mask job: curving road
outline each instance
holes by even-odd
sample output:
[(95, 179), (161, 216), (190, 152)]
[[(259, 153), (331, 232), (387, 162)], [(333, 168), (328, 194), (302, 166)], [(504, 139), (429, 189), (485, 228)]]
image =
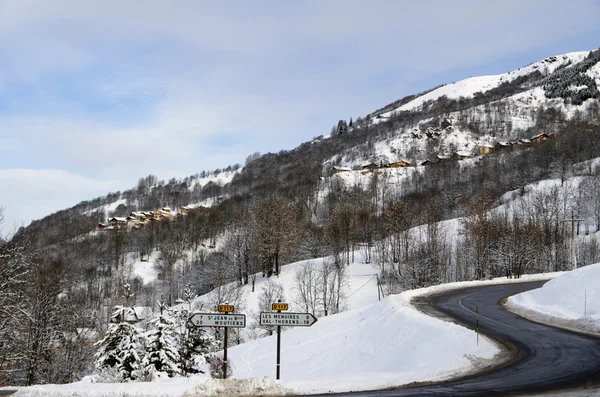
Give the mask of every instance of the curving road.
[(449, 316), (458, 322), (473, 328), (475, 327), (475, 311), (479, 309), (479, 328), (481, 332), (503, 342), (517, 354), (512, 364), (484, 374), (440, 383), (422, 385), (413, 387), (367, 392), (343, 393), (335, 396), (369, 397), (418, 396), (493, 396), (521, 394), (600, 385), (600, 338), (575, 333), (529, 321), (501, 308), (498, 302), (507, 296), (542, 286), (544, 282), (509, 284), (462, 289), (427, 298), (427, 302), (422, 301), (418, 304), (424, 311), (443, 316)]

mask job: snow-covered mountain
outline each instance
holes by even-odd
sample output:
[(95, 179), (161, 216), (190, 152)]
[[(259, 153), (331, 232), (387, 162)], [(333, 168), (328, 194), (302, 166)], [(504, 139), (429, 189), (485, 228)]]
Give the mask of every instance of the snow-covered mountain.
[(568, 119), (596, 117), (600, 112), (598, 103), (600, 80), (600, 57), (591, 52), (573, 52), (562, 55), (553, 56), (507, 73), (497, 75), (473, 77), (439, 87), (407, 101), (402, 100), (395, 106), (389, 105), (360, 119), (353, 130), (358, 131), (371, 125), (390, 124), (384, 132), (370, 137), (368, 142), (362, 142), (328, 159), (327, 164), (355, 168), (372, 162), (385, 164), (403, 160), (416, 164), (439, 156), (447, 156), (460, 151), (472, 155), (478, 154), (480, 147), (523, 138), (527, 139), (539, 134), (556, 132)]
[[(409, 111), (421, 108), (425, 102), (438, 100), (442, 96), (452, 99), (457, 99), (461, 97), (470, 98), (486, 92), (499, 86), (503, 83), (510, 83), (520, 77), (527, 76), (537, 71), (539, 71), (543, 76), (547, 76), (558, 69), (571, 66), (582, 61), (588, 56), (589, 52), (584, 51), (582, 52), (573, 52), (562, 55), (550, 57), (510, 72), (502, 74), (485, 76), (472, 77), (453, 83), (447, 84), (424, 95), (420, 96), (409, 102), (403, 105), (381, 114), (383, 117), (389, 117), (393, 112), (402, 111)], [(600, 75), (595, 75), (597, 82)]]

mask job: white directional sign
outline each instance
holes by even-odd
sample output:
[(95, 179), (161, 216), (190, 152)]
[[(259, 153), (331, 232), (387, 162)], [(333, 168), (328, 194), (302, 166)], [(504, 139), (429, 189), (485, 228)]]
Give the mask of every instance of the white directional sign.
[(309, 313), (287, 313), (265, 312), (260, 312), (260, 325), (292, 326), (300, 326), (309, 327), (313, 325), (318, 319)]
[(195, 313), (187, 320), (192, 324), (197, 327), (227, 327), (244, 328), (246, 325), (246, 318), (245, 314), (229, 314), (207, 313)]

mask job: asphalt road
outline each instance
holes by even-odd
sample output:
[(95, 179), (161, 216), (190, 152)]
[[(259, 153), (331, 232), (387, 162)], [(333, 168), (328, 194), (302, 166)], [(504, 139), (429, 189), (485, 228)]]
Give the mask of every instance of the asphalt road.
[(517, 355), (512, 365), (480, 375), (445, 382), (391, 390), (337, 394), (336, 396), (369, 397), (416, 396), (495, 396), (524, 394), (600, 385), (600, 339), (532, 322), (505, 310), (499, 305), (499, 301), (504, 297), (527, 290), (540, 287), (544, 282), (509, 284), (465, 289), (430, 297), (429, 302), (434, 308), (429, 307), (428, 311), (439, 311), (470, 327), (475, 328), (475, 311), (479, 308), (479, 331), (507, 343)]

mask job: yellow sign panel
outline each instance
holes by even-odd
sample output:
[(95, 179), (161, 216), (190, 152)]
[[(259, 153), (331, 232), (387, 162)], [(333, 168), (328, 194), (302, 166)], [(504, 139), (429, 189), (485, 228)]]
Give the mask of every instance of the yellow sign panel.
[(234, 306), (232, 305), (218, 305), (218, 312), (233, 312), (234, 310)]
[(287, 311), (288, 309), (288, 304), (286, 303), (273, 303), (272, 306), (272, 310), (276, 310)]

